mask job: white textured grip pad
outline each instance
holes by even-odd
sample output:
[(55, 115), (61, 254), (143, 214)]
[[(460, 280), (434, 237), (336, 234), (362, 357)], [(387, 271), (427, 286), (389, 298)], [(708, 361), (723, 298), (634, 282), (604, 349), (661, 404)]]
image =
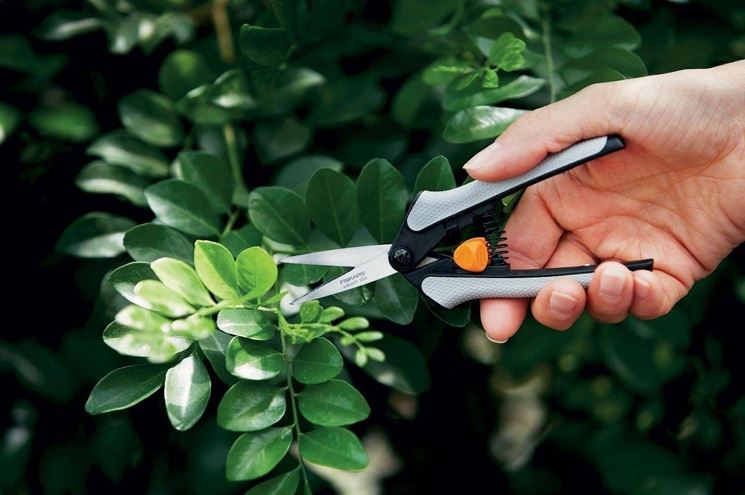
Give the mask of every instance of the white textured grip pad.
[(419, 231), (447, 218), (493, 198), (507, 191), (545, 175), (550, 175), (556, 171), (570, 164), (582, 161), (602, 151), (607, 143), (608, 137), (603, 136), (580, 142), (558, 153), (551, 155), (525, 174), (501, 181), (493, 182), (474, 181), (451, 190), (435, 192), (425, 191), (420, 194), (412, 207), (407, 219), (407, 226), (414, 231)]
[(520, 298), (535, 297), (541, 288), (553, 280), (561, 278), (573, 279), (586, 288), (588, 287), (594, 272), (557, 276), (533, 277), (486, 277), (482, 278), (472, 277), (444, 277), (434, 276), (425, 278), (421, 286), (423, 293), (442, 306), (449, 309), (467, 301), (488, 298)]

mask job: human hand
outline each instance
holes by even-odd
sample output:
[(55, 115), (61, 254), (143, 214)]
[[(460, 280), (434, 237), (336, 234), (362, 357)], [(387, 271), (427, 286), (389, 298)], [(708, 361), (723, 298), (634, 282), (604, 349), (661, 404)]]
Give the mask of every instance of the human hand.
[[(597, 321), (621, 322), (629, 313), (646, 320), (664, 315), (690, 290), (694, 282), (710, 274), (727, 254), (745, 239), (745, 60), (711, 69), (681, 71), (668, 74), (593, 85), (568, 98), (524, 115), (493, 143), (473, 157), (464, 167), (473, 178), (484, 181), (499, 180), (522, 174), (540, 162), (547, 154), (557, 152), (580, 140), (607, 134), (621, 134), (627, 149), (609, 155), (528, 188), (505, 226), (512, 268), (534, 268), (578, 265), (611, 259), (628, 260), (654, 257), (654, 271), (630, 271), (618, 262), (601, 263), (586, 293), (578, 283), (567, 279), (550, 282), (530, 304), (534, 317), (543, 324), (562, 331), (572, 325), (585, 308)], [(494, 299), (481, 301), (481, 319), (489, 340), (503, 341), (511, 337), (521, 325), (531, 301)]]

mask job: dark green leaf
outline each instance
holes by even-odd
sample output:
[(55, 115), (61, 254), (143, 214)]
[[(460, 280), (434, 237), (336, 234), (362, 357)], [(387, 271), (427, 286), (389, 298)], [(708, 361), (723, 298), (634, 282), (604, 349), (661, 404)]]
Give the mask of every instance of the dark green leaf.
[(211, 381), (206, 368), (197, 354), (194, 353), (182, 360), (179, 364), (168, 370), (166, 374), (164, 391), (166, 408), (170, 422), (176, 430), (183, 431), (189, 429), (199, 420), (207, 406), (211, 390)]
[(87, 150), (88, 154), (100, 157), (108, 163), (125, 167), (140, 175), (155, 177), (163, 177), (168, 175), (169, 167), (166, 157), (157, 149), (141, 141), (126, 131), (120, 130), (105, 135), (96, 140)]
[(48, 137), (73, 142), (81, 142), (86, 141), (95, 135), (99, 129), (98, 123), (93, 113), (88, 107), (75, 103), (67, 103), (54, 107), (40, 107), (32, 111), (28, 116), (30, 124), (41, 134)]
[(504, 15), (502, 9), (497, 7), (484, 12), (480, 18), (468, 26), (467, 30), (472, 36), (481, 37), (489, 39), (495, 39), (504, 33), (510, 33), (517, 37), (522, 38), (524, 37), (522, 25), (514, 18), (508, 15)]
[(293, 436), (291, 427), (283, 427), (279, 428), (271, 428), (263, 431), (246, 433), (242, 435), (235, 441), (228, 454), (226, 464), (226, 478), (231, 481), (238, 481), (256, 479), (266, 474), (273, 469), (286, 454), (292, 442)]
[(308, 183), (311, 177), (319, 170), (324, 169), (329, 169), (340, 173), (344, 164), (333, 158), (321, 155), (307, 155), (296, 159), (283, 166), (276, 176), (273, 182), (278, 186), (282, 186), (293, 190), (298, 193), (301, 197), (305, 197)]
[(647, 71), (644, 63), (640, 57), (631, 51), (617, 47), (607, 46), (609, 47), (602, 47), (586, 55), (568, 62), (562, 66), (561, 74), (568, 84), (572, 84), (580, 81), (592, 75), (598, 71), (606, 69), (610, 69), (619, 73), (628, 78), (638, 77), (646, 75)]
[[(335, 298), (346, 304), (356, 306), (363, 306), (372, 298), (373, 294), (372, 286), (368, 284), (360, 287), (344, 291), (334, 295)], [(348, 271), (348, 268), (334, 267), (330, 267), (323, 278), (323, 282), (327, 283)]]
[(95, 161), (82, 168), (75, 181), (77, 186), (84, 191), (91, 193), (118, 194), (136, 205), (143, 206), (147, 205), (144, 194), (144, 190), (150, 182), (125, 168), (108, 164), (102, 161)]
[(302, 151), (309, 145), (311, 137), (311, 129), (293, 117), (288, 117), (282, 120), (259, 122), (254, 128), (254, 141), (256, 145), (256, 149), (262, 164), (270, 164), (288, 157)]
[(337, 349), (330, 341), (325, 338), (321, 337), (303, 346), (293, 360), (293, 377), (301, 383), (308, 384), (317, 384), (325, 382), (337, 376), (341, 370), (343, 365), (342, 358)]
[(199, 306), (212, 306), (214, 302), (194, 270), (190, 265), (178, 259), (163, 257), (151, 263), (151, 268), (165, 286), (174, 291), (190, 303)]
[(177, 179), (168, 179), (152, 185), (145, 190), (145, 194), (148, 204), (160, 221), (167, 225), (196, 236), (213, 236), (218, 234), (220, 221), (212, 210), (208, 200), (201, 190), (190, 184)]
[(409, 324), (413, 319), (417, 306), (419, 298), (419, 291), (400, 274), (395, 274), (377, 282), (372, 300), (376, 307), (389, 319), (401, 325)]
[(426, 0), (400, 0), (393, 5), (395, 5), (391, 22), (391, 29), (398, 32), (405, 33), (419, 33), (436, 27), (445, 22), (450, 15), (455, 11), (461, 0), (442, 0), (437, 2), (433, 2)]
[(449, 160), (440, 154), (430, 160), (422, 167), (417, 176), (414, 187), (414, 194), (424, 190), (433, 191), (441, 191), (451, 189), (457, 186), (455, 180)]
[(502, 34), (495, 40), (488, 53), (487, 61), (489, 65), (493, 66), (498, 70), (511, 71), (520, 68), (524, 63), (523, 53), (525, 49), (526, 45), (524, 41), (515, 37), (510, 31)]
[(19, 33), (0, 35), (0, 67), (28, 74), (33, 74), (41, 78), (48, 78), (60, 70), (66, 63), (67, 57), (59, 54), (47, 55), (41, 55), (35, 52), (26, 38)]
[(74, 256), (88, 258), (105, 258), (114, 257), (124, 252), (123, 240), (125, 232), (134, 226), (134, 222), (128, 219), (101, 212), (91, 212), (75, 220), (65, 229), (56, 245), (58, 250)]
[(148, 263), (140, 262), (131, 262), (114, 269), (109, 275), (109, 281), (117, 292), (131, 302), (137, 304), (141, 301), (134, 293), (134, 288), (141, 280), (157, 280), (157, 276), (153, 271)]
[(471, 321), (471, 306), (467, 304), (459, 305), (452, 309), (446, 309), (439, 305), (430, 301), (427, 297), (422, 297), (422, 300), (431, 313), (435, 315), (438, 319), (451, 326), (459, 328), (467, 326)]
[(238, 285), (241, 290), (241, 296), (245, 298), (259, 297), (266, 293), (273, 286), (277, 279), (278, 272), (276, 264), (272, 258), (263, 248), (257, 246), (248, 248), (241, 252), (235, 261), (236, 265)]
[(118, 106), (120, 118), (125, 127), (133, 134), (148, 143), (158, 146), (168, 147), (180, 144), (183, 138), (183, 133), (180, 121), (171, 102), (167, 97), (148, 90), (140, 89), (126, 96), (120, 101)]
[(447, 123), (443, 132), (443, 137), (448, 141), (454, 143), (464, 143), (497, 137), (518, 117), (526, 112), (522, 110), (487, 106), (477, 106), (460, 111), (453, 115)]
[(496, 88), (490, 89), (483, 89), (477, 85), (460, 90), (453, 85), (448, 87), (445, 92), (442, 100), (443, 108), (449, 111), (455, 111), (465, 109), (470, 107), (495, 104), (505, 100), (521, 98), (534, 93), (544, 86), (546, 80), (524, 75), (522, 75), (517, 78)]
[(226, 213), (230, 208), (234, 187), (233, 178), (230, 170), (224, 162), (212, 154), (205, 152), (181, 152), (177, 158), (177, 167), (179, 178), (201, 189), (215, 213)]
[(369, 406), (361, 393), (348, 383), (340, 380), (332, 380), (325, 383), (309, 386), (298, 396), (298, 406), (301, 413), (308, 421), (321, 426), (344, 426), (364, 420), (369, 416), (370, 412)]
[(214, 294), (222, 299), (232, 299), (238, 296), (237, 288), (238, 286), (236, 266), (232, 256), (229, 251), (225, 247), (218, 243), (209, 241), (200, 240), (196, 242), (194, 252), (194, 259), (196, 271), (204, 285)]
[(126, 232), (123, 242), (128, 254), (134, 259), (140, 261), (151, 262), (163, 257), (170, 257), (193, 263), (193, 244), (177, 231), (163, 225), (147, 223), (134, 227)]
[(432, 88), (425, 84), (420, 74), (415, 74), (406, 81), (394, 95), (391, 107), (391, 112), (394, 120), (402, 126), (413, 129), (429, 129), (434, 125), (439, 125), (440, 105), (438, 96)]
[(308, 185), (306, 196), (306, 202), (310, 218), (323, 233), (339, 245), (346, 246), (356, 232), (358, 224), (358, 215), (355, 184), (349, 177), (329, 169), (320, 169), (311, 179)]
[(281, 353), (269, 345), (244, 339), (240, 337), (234, 337), (229, 344), (226, 356), (226, 365), (228, 370), (235, 376), (249, 380), (263, 380), (271, 378), (279, 374), (284, 368), (284, 361)]
[(85, 410), (90, 414), (99, 414), (128, 408), (147, 398), (162, 387), (168, 366), (158, 365), (134, 365), (117, 369), (104, 376), (94, 387), (85, 405)]
[(21, 112), (16, 108), (3, 102), (0, 102), (0, 145), (14, 132), (21, 120)]
[(217, 422), (221, 427), (231, 431), (258, 431), (269, 427), (277, 422), (284, 416), (286, 408), (285, 389), (283, 388), (263, 383), (240, 381), (231, 387), (225, 394), (218, 407), (217, 416)]
[(191, 90), (197, 87), (210, 82), (212, 78), (209, 67), (203, 57), (199, 54), (195, 52), (187, 50), (176, 50), (169, 54), (161, 66), (158, 77), (160, 87), (161, 91), (173, 100), (177, 100), (181, 98)]
[(233, 309), (223, 309), (218, 313), (217, 322), (218, 328), (224, 332), (232, 335), (250, 338), (264, 332), (269, 328), (273, 329), (274, 325), (264, 313), (258, 310), (241, 308), (235, 308)]
[(373, 159), (364, 166), (357, 181), (357, 195), (360, 219), (372, 235), (376, 241), (382, 243), (389, 242), (395, 237), (403, 221), (408, 198), (408, 194), (404, 180), (400, 172), (393, 167), (386, 159)]
[(363, 470), (368, 464), (368, 456), (358, 438), (350, 431), (344, 428), (321, 428), (301, 435), (299, 441), (299, 451), (302, 458), (312, 463), (347, 470)]
[(240, 45), (242, 53), (252, 61), (260, 65), (274, 67), (280, 65), (286, 61), (288, 53), (290, 49), (290, 42), (284, 29), (280, 28), (269, 28), (245, 24), (241, 27), (240, 36)]
[(233, 120), (234, 115), (231, 111), (215, 104), (212, 99), (212, 87), (209, 85), (203, 85), (189, 91), (184, 97), (177, 101), (175, 107), (178, 112), (196, 124), (209, 125), (223, 125)]
[(612, 15), (605, 15), (600, 17), (589, 18), (580, 25), (575, 26), (572, 38), (563, 43), (563, 49), (566, 53), (574, 57), (583, 55), (605, 45), (617, 46), (629, 50), (636, 48), (641, 42), (641, 36), (630, 23), (620, 17)]
[(260, 483), (247, 492), (246, 495), (294, 495), (298, 486), (300, 477), (299, 472), (299, 467), (288, 472)]
[(45, 18), (43, 22), (35, 30), (36, 35), (43, 39), (51, 41), (59, 41), (64, 40), (100, 29), (105, 25), (100, 18), (88, 16), (79, 12), (64, 10), (60, 10), (54, 12)]
[(361, 119), (374, 113), (385, 101), (385, 94), (373, 80), (352, 80), (346, 79), (334, 83), (324, 88), (319, 98), (311, 109), (308, 120), (318, 127), (331, 127)]
[(286, 188), (273, 186), (275, 187), (260, 187), (253, 190), (249, 197), (249, 215), (252, 223), (262, 234), (277, 241), (290, 244), (304, 245), (310, 232), (310, 223), (302, 199), (294, 192)]
[(220, 243), (227, 247), (233, 256), (237, 257), (242, 251), (249, 247), (261, 245), (262, 235), (253, 225), (247, 224), (236, 230), (232, 230), (227, 234), (220, 237)]
[(249, 110), (256, 107), (257, 103), (249, 92), (248, 82), (243, 72), (238, 69), (233, 69), (224, 73), (218, 78), (210, 89), (208, 95), (211, 101), (216, 105), (222, 108), (231, 109)]
[(228, 372), (225, 364), (227, 349), (230, 341), (232, 337), (222, 332), (213, 332), (211, 335), (199, 341), (199, 345), (204, 354), (210, 362), (217, 376), (226, 384), (231, 385), (237, 381), (238, 379)]

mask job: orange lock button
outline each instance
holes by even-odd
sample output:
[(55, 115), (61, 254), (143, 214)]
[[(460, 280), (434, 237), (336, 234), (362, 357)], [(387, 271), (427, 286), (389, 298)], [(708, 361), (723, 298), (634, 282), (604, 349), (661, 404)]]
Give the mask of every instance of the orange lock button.
[(485, 237), (477, 237), (466, 240), (458, 246), (454, 252), (454, 260), (457, 266), (467, 271), (474, 272), (483, 272), (488, 265), (490, 261), (489, 247)]

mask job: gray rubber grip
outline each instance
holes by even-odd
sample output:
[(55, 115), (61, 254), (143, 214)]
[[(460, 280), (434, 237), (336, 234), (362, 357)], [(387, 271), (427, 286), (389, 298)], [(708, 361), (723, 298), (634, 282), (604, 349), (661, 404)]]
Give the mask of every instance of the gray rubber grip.
[(535, 167), (522, 175), (501, 181), (493, 182), (474, 181), (451, 190), (437, 192), (425, 191), (420, 194), (408, 213), (407, 224), (412, 231), (420, 231), (434, 224), (447, 218), (461, 213), (465, 210), (489, 200), (512, 189), (519, 188), (523, 185), (534, 182), (544, 176), (549, 176), (554, 174), (560, 169), (577, 162), (582, 162), (603, 150), (608, 140), (607, 135), (580, 142), (560, 152), (549, 156)]
[(488, 298), (524, 298), (535, 297), (541, 288), (554, 279), (565, 278), (577, 281), (586, 289), (589, 285), (594, 272), (556, 276), (528, 277), (458, 277), (436, 276), (427, 277), (422, 281), (421, 290), (430, 298), (442, 306), (449, 309), (467, 301)]

